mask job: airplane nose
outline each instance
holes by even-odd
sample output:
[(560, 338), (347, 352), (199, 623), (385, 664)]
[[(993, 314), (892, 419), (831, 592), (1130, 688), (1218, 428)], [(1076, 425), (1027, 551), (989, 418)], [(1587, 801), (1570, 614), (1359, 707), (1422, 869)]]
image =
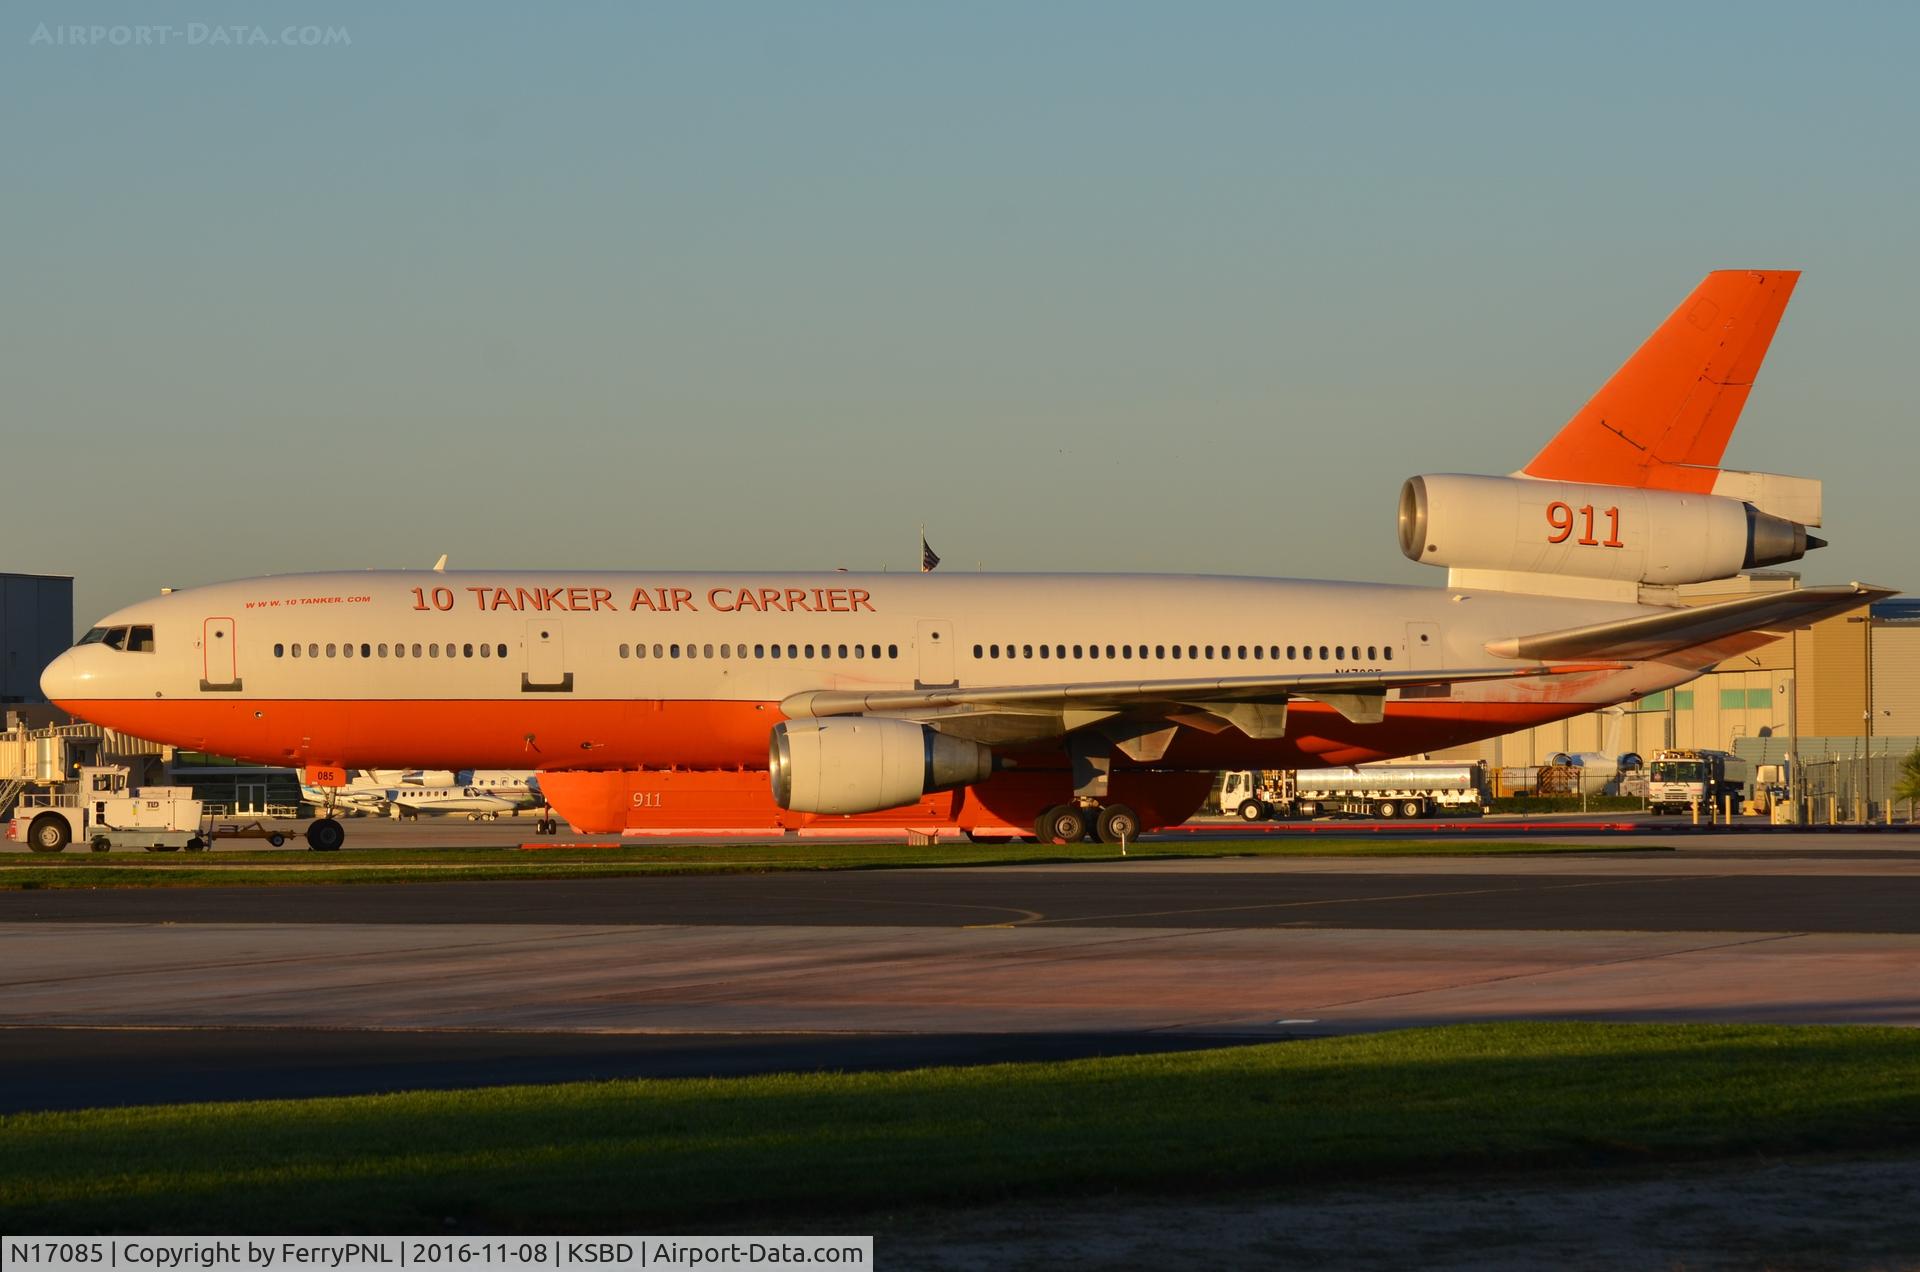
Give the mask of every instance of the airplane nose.
[(75, 666), (76, 660), (75, 651), (71, 649), (56, 657), (42, 672), (39, 683), (42, 696), (49, 702), (57, 702), (74, 699), (81, 679)]

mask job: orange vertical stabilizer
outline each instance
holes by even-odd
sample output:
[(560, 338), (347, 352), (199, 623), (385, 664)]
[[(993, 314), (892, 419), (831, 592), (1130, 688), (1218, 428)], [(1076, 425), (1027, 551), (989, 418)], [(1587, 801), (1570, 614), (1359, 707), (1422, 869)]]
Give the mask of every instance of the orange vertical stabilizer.
[(1711, 272), (1522, 472), (1534, 478), (1710, 493), (1723, 454), (1797, 280), (1799, 271), (1728, 270)]

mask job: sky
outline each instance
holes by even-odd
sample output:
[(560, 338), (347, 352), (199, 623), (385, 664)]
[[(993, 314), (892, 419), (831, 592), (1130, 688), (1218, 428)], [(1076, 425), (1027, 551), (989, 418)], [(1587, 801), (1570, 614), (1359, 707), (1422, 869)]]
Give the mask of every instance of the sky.
[(1443, 583), (1398, 554), (1393, 510), (1401, 480), (1417, 472), (1508, 472), (1524, 464), (1710, 268), (1806, 270), (1725, 462), (1825, 480), (1829, 547), (1803, 565), (1807, 579), (1918, 587), (1909, 504), (1920, 444), (1910, 388), (1920, 195), (1917, 6), (1155, 3), (387, 5), (25, 2), (0, 18), (0, 101), (6, 197), (0, 211), (0, 378), (9, 534), (0, 569), (75, 574), (76, 624), (161, 588), (294, 569), (430, 566), (671, 569), (917, 568), (920, 524), (950, 570), (1160, 570)]

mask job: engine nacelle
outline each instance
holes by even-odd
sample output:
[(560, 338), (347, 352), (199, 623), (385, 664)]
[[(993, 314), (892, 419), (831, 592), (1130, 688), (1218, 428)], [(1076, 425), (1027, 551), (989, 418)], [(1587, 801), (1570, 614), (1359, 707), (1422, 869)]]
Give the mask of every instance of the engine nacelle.
[(910, 804), (924, 794), (982, 782), (994, 771), (992, 752), (982, 744), (951, 737), (910, 721), (864, 717), (789, 720), (773, 727), (770, 740), (770, 786), (777, 805), (799, 812), (859, 814)]
[(1800, 524), (1756, 510), (1750, 503), (1715, 495), (1519, 478), (1446, 474), (1411, 477), (1403, 486), (1399, 506), (1399, 539), (1404, 555), (1417, 562), (1461, 569), (1547, 574), (1668, 585), (1718, 580), (1751, 569), (1797, 560), (1824, 543)]

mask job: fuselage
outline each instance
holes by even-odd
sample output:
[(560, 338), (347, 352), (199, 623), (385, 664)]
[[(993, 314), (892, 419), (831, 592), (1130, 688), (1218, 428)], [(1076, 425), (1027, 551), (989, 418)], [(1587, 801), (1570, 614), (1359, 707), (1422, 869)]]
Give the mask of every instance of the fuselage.
[[(1644, 609), (1616, 602), (1358, 583), (1209, 576), (1050, 574), (734, 574), (372, 571), (264, 577), (170, 592), (115, 611), (45, 672), (48, 698), (83, 717), (141, 737), (273, 765), (557, 769), (762, 769), (781, 701), (801, 691), (1127, 682), (1186, 677), (1514, 667), (1484, 649), (1489, 640), (1630, 616)], [(1359, 762), (1437, 749), (1568, 716), (1682, 683), (1700, 671), (1699, 660), (1628, 664), (1541, 679), (1392, 692), (1384, 723), (1356, 724), (1313, 701), (1296, 702), (1285, 738), (1253, 740), (1232, 729), (1182, 728), (1160, 768), (1302, 767)]]

